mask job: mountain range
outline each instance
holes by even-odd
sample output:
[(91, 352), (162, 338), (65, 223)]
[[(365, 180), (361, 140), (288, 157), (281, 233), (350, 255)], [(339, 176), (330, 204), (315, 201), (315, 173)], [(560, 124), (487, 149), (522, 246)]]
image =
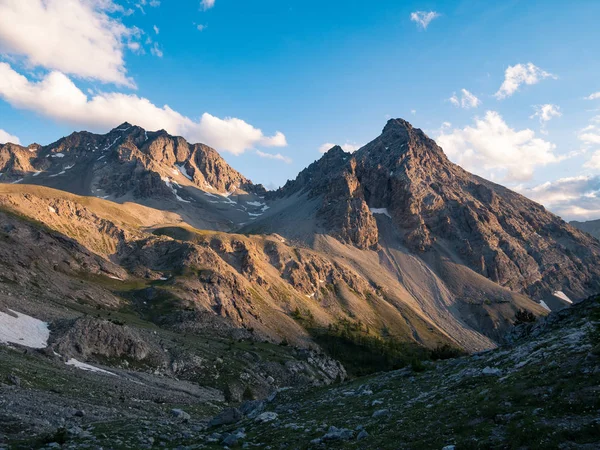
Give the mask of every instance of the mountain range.
[[(92, 394), (96, 420), (115, 421), (120, 413), (111, 406), (117, 397), (128, 406), (126, 392), (134, 392), (138, 412), (131, 419), (164, 417), (164, 408), (149, 405), (184, 406), (203, 416), (219, 413), (225, 404), (265, 397), (280, 388), (328, 385), (352, 377), (440, 358), (484, 351), (502, 344), (512, 325), (567, 308), (600, 291), (600, 241), (534, 202), (506, 188), (469, 173), (450, 161), (435, 142), (403, 119), (389, 119), (380, 136), (351, 154), (336, 145), (278, 190), (269, 191), (232, 168), (214, 149), (161, 131), (151, 132), (125, 122), (104, 135), (78, 131), (49, 145), (0, 144), (0, 342), (12, 346), (0, 351), (10, 365), (0, 371), (13, 384), (20, 385), (19, 373), (40, 396), (55, 378), (72, 380), (64, 395), (74, 403)], [(0, 413), (0, 440), (42, 434), (58, 424), (36, 416), (38, 397), (19, 390), (12, 405), (26, 405), (15, 423), (12, 413)], [(73, 404), (48, 400), (59, 417)], [(95, 372), (85, 388), (73, 371)], [(25, 347), (23, 354), (10, 351)], [(102, 377), (114, 377), (108, 385)]]
[[(374, 336), (388, 335), (427, 346), (449, 343), (473, 352), (494, 346), (511, 323), (517, 310), (523, 309), (539, 315), (550, 309), (559, 309), (600, 290), (600, 243), (522, 195), (469, 173), (451, 162), (435, 142), (403, 119), (391, 119), (380, 136), (352, 154), (335, 146), (277, 191), (267, 191), (235, 170), (213, 149), (161, 131), (153, 132), (125, 123), (103, 135), (79, 131), (46, 146), (0, 145), (0, 204), (4, 210), (37, 222), (75, 241), (100, 262), (91, 272), (126, 279), (163, 281), (178, 301), (160, 321), (188, 309), (226, 319), (228, 324), (276, 341), (283, 339), (305, 346), (313, 343), (309, 331), (293, 314), (309, 317), (317, 328), (343, 320), (364, 323)], [(188, 320), (172, 319), (180, 328)], [(190, 319), (190, 327), (203, 326)]]

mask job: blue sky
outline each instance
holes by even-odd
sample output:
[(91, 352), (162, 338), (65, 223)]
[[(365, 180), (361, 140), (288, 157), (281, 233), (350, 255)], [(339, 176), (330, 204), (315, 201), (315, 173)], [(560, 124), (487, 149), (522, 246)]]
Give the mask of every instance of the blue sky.
[[(452, 159), (469, 170), (525, 193), (567, 218), (600, 219), (600, 152), (600, 99), (585, 99), (600, 91), (600, 57), (598, 53), (600, 2), (594, 1), (542, 1), (340, 1), (230, 0), (194, 1), (106, 0), (0, 0), (0, 115), (0, 129), (26, 145), (35, 141), (45, 145), (74, 130), (84, 129), (105, 132), (122, 121), (152, 125), (216, 147), (230, 164), (247, 176), (270, 187), (279, 186), (321, 155), (318, 150), (327, 143), (357, 147), (376, 137), (389, 117), (403, 117), (439, 141)], [(62, 9), (67, 4), (90, 16), (85, 29), (76, 25), (77, 16)], [(510, 66), (517, 89), (499, 96)], [(410, 18), (416, 12), (433, 13), (427, 26)], [(533, 115), (545, 104), (548, 121)], [(107, 101), (89, 104), (96, 95)]]

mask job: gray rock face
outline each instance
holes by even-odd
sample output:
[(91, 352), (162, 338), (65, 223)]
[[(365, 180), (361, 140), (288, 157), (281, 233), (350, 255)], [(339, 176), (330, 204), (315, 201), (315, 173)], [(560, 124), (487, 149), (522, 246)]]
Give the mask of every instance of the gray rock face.
[(273, 421), (277, 419), (278, 418), (278, 414), (274, 412), (264, 412), (260, 414), (255, 418), (256, 423), (257, 422), (264, 423)]
[(218, 415), (213, 418), (209, 423), (209, 427), (214, 427), (223, 425), (227, 425), (239, 422), (243, 418), (242, 414), (239, 409), (235, 408), (230, 408), (225, 410)]
[(184, 411), (180, 409), (172, 409), (171, 412), (173, 416), (177, 419), (184, 421), (189, 421), (191, 417), (190, 416), (189, 414)]
[(338, 428), (334, 426), (331, 426), (326, 434), (323, 436), (322, 440), (326, 441), (343, 440), (349, 440), (353, 438), (354, 434), (352, 430), (345, 428)]
[(498, 377), (502, 375), (502, 371), (501, 370), (497, 368), (486, 367), (482, 370), (482, 374), (485, 376), (489, 376)]

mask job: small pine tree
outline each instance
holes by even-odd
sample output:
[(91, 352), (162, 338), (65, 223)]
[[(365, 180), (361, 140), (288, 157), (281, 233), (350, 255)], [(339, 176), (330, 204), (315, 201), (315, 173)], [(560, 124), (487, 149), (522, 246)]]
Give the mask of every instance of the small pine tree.
[(246, 386), (242, 396), (243, 400), (249, 400), (247, 401), (254, 400), (255, 400), (255, 396), (250, 386)]
[(532, 323), (536, 321), (537, 317), (531, 312), (523, 309), (519, 309), (515, 315), (515, 320), (514, 324), (517, 325), (528, 323)]
[(223, 392), (224, 398), (227, 403), (229, 403), (233, 401), (233, 394), (229, 385), (230, 384), (226, 384), (224, 389)]

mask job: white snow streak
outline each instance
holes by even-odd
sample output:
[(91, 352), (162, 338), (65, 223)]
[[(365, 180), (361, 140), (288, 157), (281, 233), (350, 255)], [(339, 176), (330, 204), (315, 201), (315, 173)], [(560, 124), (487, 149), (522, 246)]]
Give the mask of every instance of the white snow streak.
[(77, 359), (71, 358), (65, 363), (68, 365), (76, 367), (83, 370), (92, 372), (101, 373), (107, 374), (112, 376), (116, 376), (117, 375), (113, 373), (96, 367), (79, 361)]
[(540, 301), (540, 305), (548, 311), (551, 311), (550, 307), (542, 300)]
[(556, 291), (552, 294), (555, 296), (571, 304), (573, 303), (572, 301), (564, 292), (560, 291)]
[(389, 213), (387, 208), (373, 208), (369, 207), (370, 210), (372, 214), (382, 214), (388, 217), (389, 218), (391, 218), (391, 216)]

